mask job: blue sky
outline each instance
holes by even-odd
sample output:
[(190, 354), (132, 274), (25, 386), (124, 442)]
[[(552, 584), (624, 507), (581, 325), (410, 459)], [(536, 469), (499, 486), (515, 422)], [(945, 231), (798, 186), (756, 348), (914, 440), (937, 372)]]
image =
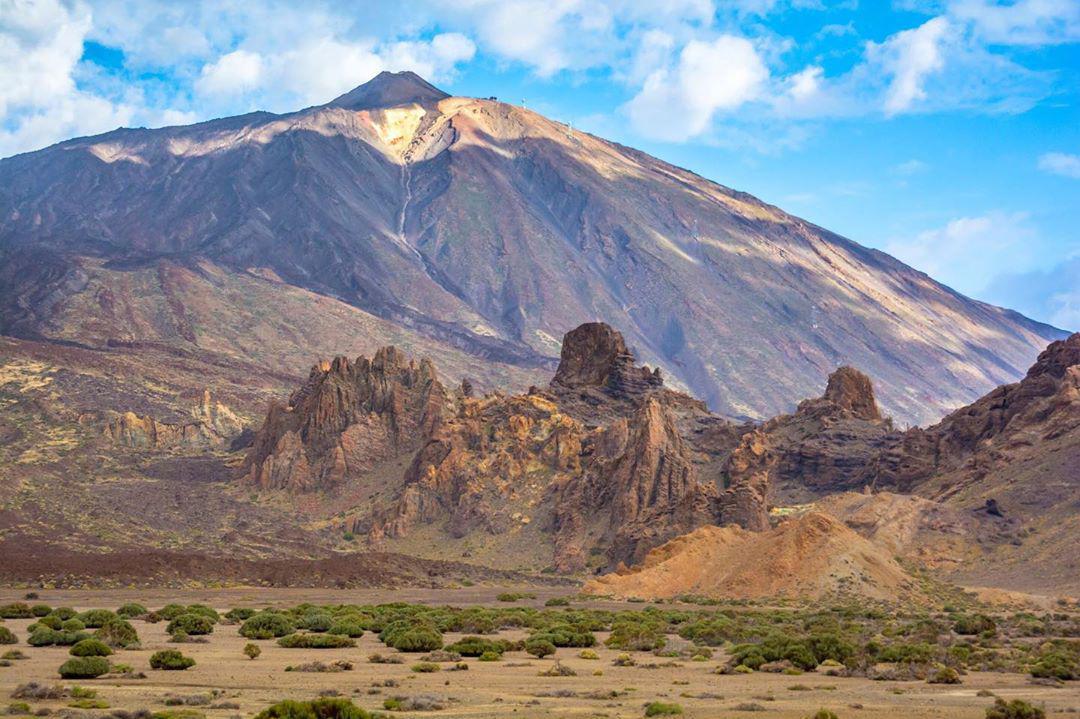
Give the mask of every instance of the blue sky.
[(500, 0), (438, 0), (341, 2), (96, 0), (0, 0), (0, 157), (32, 150), (72, 136), (98, 133), (122, 125), (161, 126), (262, 109), (281, 112), (327, 101), (385, 69), (417, 71), (450, 92), (519, 102), (578, 127), (649, 152), (729, 186), (746, 191), (866, 245), (883, 249), (965, 293), (1070, 329), (1080, 326), (1080, 0)]

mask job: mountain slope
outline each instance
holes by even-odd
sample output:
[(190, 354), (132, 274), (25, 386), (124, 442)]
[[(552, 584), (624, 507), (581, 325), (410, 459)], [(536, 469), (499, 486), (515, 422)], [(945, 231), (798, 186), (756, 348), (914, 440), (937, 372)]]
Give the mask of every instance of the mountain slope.
[[(568, 128), (530, 111), (495, 101), (449, 97), (411, 73), (385, 74), (327, 104), (286, 115), (261, 113), (160, 130), (120, 130), (0, 161), (0, 263), (9, 268), (0, 285), (0, 332), (79, 341), (107, 308), (85, 298), (78, 257), (101, 258), (111, 272), (128, 272), (160, 261), (210, 262), (233, 273), (258, 274), (337, 299), (474, 355), (529, 370), (553, 367), (560, 335), (585, 320), (600, 319), (622, 328), (638, 357), (657, 366), (724, 414), (761, 418), (790, 409), (791, 398), (810, 395), (837, 364), (858, 365), (875, 379), (884, 408), (901, 421), (926, 422), (1019, 375), (1044, 344), (1062, 333), (1008, 311), (967, 299), (880, 252), (869, 250), (764, 203), (638, 152)], [(77, 303), (85, 313), (68, 333), (54, 332), (54, 315)], [(275, 336), (236, 349), (244, 358), (274, 356)], [(184, 346), (213, 340), (180, 333), (166, 338)]]

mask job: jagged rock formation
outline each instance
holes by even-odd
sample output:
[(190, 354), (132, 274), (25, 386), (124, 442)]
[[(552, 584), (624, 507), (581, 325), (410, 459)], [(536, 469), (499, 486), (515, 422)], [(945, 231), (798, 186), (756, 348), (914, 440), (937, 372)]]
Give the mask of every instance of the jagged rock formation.
[(741, 528), (705, 526), (650, 551), (640, 565), (594, 579), (584, 586), (583, 593), (657, 600), (687, 595), (717, 598), (752, 599), (771, 597), (823, 598), (830, 595), (895, 601), (923, 599), (918, 583), (891, 557), (889, 551), (862, 537), (837, 520), (821, 513), (809, 513), (764, 532), (749, 532)]
[(637, 561), (650, 548), (680, 533), (717, 520), (717, 493), (715, 485), (699, 479), (675, 423), (674, 415), (653, 397), (645, 402), (634, 416), (617, 420), (592, 435), (584, 448), (588, 458), (584, 472), (571, 476), (554, 488), (555, 567), (561, 571), (577, 571), (586, 567), (590, 550), (601, 548), (609, 563)]
[(244, 431), (244, 424), (227, 406), (211, 400), (210, 390), (205, 390), (201, 402), (191, 409), (192, 421), (179, 423), (163, 422), (149, 416), (141, 416), (131, 411), (114, 414), (107, 419), (103, 431), (109, 440), (121, 446), (140, 449), (213, 449), (226, 447)]
[[(123, 129), (0, 160), (0, 333), (104, 347), (109, 340), (165, 342), (179, 350), (230, 353), (274, 373), (292, 373), (302, 340), (324, 352), (355, 345), (341, 320), (368, 336), (362, 347), (410, 344), (449, 373), (463, 367), (489, 387), (508, 374), (527, 384), (554, 367), (559, 337), (588, 316), (619, 327), (638, 356), (727, 416), (761, 420), (790, 409), (793, 398), (808, 396), (839, 361), (851, 362), (877, 378), (879, 398), (892, 415), (906, 422), (928, 422), (1004, 382), (1015, 381), (1057, 329), (963, 297), (881, 252), (869, 250), (754, 198), (623, 146), (577, 131), (521, 107), (484, 99), (448, 96), (412, 73), (384, 74), (330, 102), (284, 115), (259, 112), (182, 127)], [(264, 307), (291, 308), (271, 318)]]
[[(370, 519), (357, 518), (351, 527), (378, 543), (406, 538), (420, 526), (440, 525), (451, 537), (460, 538), (476, 532), (502, 537), (536, 521), (530, 531), (540, 531), (551, 552), (548, 560), (558, 571), (580, 571), (591, 563), (602, 567), (639, 559), (647, 549), (676, 535), (717, 519), (717, 493), (713, 483), (700, 480), (678, 429), (673, 408), (698, 407), (691, 399), (663, 389), (658, 374), (637, 365), (616, 330), (593, 322), (569, 333), (564, 343), (565, 366), (561, 364), (550, 392), (534, 389), (527, 395), (507, 396), (496, 394), (477, 399), (463, 398), (457, 415), (447, 420), (414, 457), (399, 495), (387, 510)], [(582, 410), (581, 392), (591, 393), (590, 416), (613, 416), (607, 424), (593, 428), (565, 411), (563, 404)]]
[(354, 363), (343, 357), (314, 365), (306, 383), (291, 395), (286, 405), (273, 402), (243, 464), (246, 480), (263, 489), (326, 489), (365, 472), (371, 464), (415, 449), (440, 426), (448, 410), (449, 397), (438, 379), (433, 365), (425, 358), (417, 365), (392, 346), (379, 349), (371, 360), (360, 356)]
[(769, 448), (767, 436), (759, 429), (746, 434), (737, 448), (728, 456), (724, 472), (726, 487), (720, 499), (720, 509), (719, 516), (721, 524), (733, 524), (751, 531), (764, 531), (770, 527), (768, 512), (771, 492), (771, 473), (776, 461), (775, 453)]

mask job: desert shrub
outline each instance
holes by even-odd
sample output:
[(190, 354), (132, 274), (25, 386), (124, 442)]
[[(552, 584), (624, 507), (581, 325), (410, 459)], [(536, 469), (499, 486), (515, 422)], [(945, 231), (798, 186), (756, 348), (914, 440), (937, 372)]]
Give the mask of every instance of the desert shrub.
[(8, 619), (9, 618), (33, 618), (34, 614), (30, 605), (23, 602), (17, 602), (3, 605), (0, 605), (0, 618)]
[(39, 618), (47, 616), (52, 613), (52, 608), (50, 606), (43, 604), (36, 604), (31, 607), (31, 614), (35, 617)]
[(68, 607), (59, 607), (52, 610), (51, 616), (56, 616), (62, 621), (74, 618), (79, 614), (74, 608)]
[(45, 627), (41, 627), (32, 632), (28, 638), (27, 643), (32, 646), (38, 647), (43, 646), (71, 646), (84, 639), (90, 638), (89, 634), (85, 632), (73, 632), (53, 630)]
[(878, 655), (879, 661), (898, 663), (928, 663), (934, 660), (937, 653), (936, 647), (925, 642), (909, 644), (894, 644), (881, 649)]
[(996, 631), (996, 625), (993, 619), (985, 615), (980, 614), (976, 615), (964, 615), (958, 618), (954, 624), (953, 631), (961, 635), (978, 635), (983, 633)]
[(64, 662), (58, 670), (61, 677), (65, 679), (84, 679), (95, 678), (109, 672), (109, 662), (101, 656), (87, 656), (85, 657), (75, 657)]
[(327, 632), (333, 624), (333, 618), (328, 612), (311, 612), (300, 617), (297, 622), (297, 627), (311, 632)]
[(520, 593), (505, 592), (497, 594), (496, 598), (497, 600), (503, 602), (514, 602), (528, 598), (534, 598), (536, 595), (529, 593)]
[(243, 652), (249, 659), (253, 660), (257, 658), (261, 654), (261, 650), (256, 644), (252, 643), (248, 643), (243, 647)]
[(224, 615), (226, 620), (235, 623), (242, 623), (258, 613), (255, 609), (247, 607), (239, 607), (237, 608), (232, 608)]
[(1045, 719), (1045, 710), (1018, 699), (1007, 702), (997, 697), (993, 706), (986, 709), (986, 719)]
[(933, 684), (960, 684), (962, 679), (955, 668), (939, 665), (927, 676), (927, 682)]
[(1054, 678), (1062, 680), (1070, 680), (1080, 678), (1080, 665), (1075, 657), (1068, 654), (1063, 651), (1049, 651), (1042, 654), (1031, 667), (1030, 672), (1033, 677), (1042, 678)]
[(68, 690), (59, 684), (53, 685), (45, 685), (34, 682), (29, 682), (17, 686), (10, 696), (14, 699), (26, 699), (38, 701), (53, 700), (64, 699), (68, 694)]
[(84, 622), (78, 618), (70, 618), (61, 622), (60, 629), (67, 632), (79, 632), (84, 630), (87, 628)]
[(355, 646), (355, 642), (347, 636), (326, 634), (303, 634), (293, 633), (280, 638), (277, 643), (283, 648), (304, 648), (309, 649), (342, 648)]
[(39, 618), (35, 625), (38, 626), (44, 626), (49, 628), (58, 630), (62, 628), (63, 621), (60, 617), (54, 614), (51, 614), (44, 617)]
[(569, 606), (570, 602), (569, 598), (565, 597), (553, 597), (545, 601), (544, 606), (546, 607)]
[(239, 631), (240, 635), (252, 639), (267, 639), (281, 637), (295, 632), (296, 626), (288, 616), (273, 612), (259, 612), (248, 619), (243, 623)]
[(549, 641), (557, 647), (585, 648), (595, 646), (596, 642), (595, 636), (586, 629), (566, 623), (557, 623), (544, 628), (531, 635), (529, 639), (541, 639)]
[(105, 609), (92, 609), (78, 615), (78, 619), (84, 624), (85, 628), (99, 628), (109, 621), (113, 619), (117, 618), (117, 614), (111, 610)]
[(446, 647), (447, 650), (455, 652), (463, 656), (474, 657), (479, 657), (485, 653), (490, 652), (501, 655), (504, 650), (504, 643), (477, 636), (466, 636), (456, 642)]
[(826, 709), (820, 709), (813, 714), (806, 717), (806, 719), (839, 719), (838, 715), (830, 710)]
[(116, 614), (123, 619), (129, 619), (142, 616), (148, 613), (148, 609), (143, 605), (136, 603), (126, 603), (117, 609)]
[(17, 636), (8, 628), (0, 625), (0, 645), (5, 645), (16, 644), (18, 640)]
[(412, 665), (411, 670), (418, 673), (431, 673), (440, 671), (441, 668), (438, 663), (421, 661)]
[(678, 631), (679, 636), (693, 642), (710, 646), (721, 646), (727, 641), (736, 640), (738, 632), (735, 623), (725, 617), (717, 617), (681, 624)]
[(172, 649), (157, 651), (150, 658), (150, 664), (151, 668), (161, 670), (184, 670), (194, 665), (195, 660), (182, 654), (180, 651)]
[(499, 652), (488, 650), (490, 651), (485, 651), (478, 656), (478, 661), (487, 662), (491, 662), (498, 661), (503, 657)]
[(94, 632), (94, 637), (111, 647), (118, 648), (130, 648), (139, 645), (139, 637), (132, 624), (125, 620), (118, 617), (106, 623)]
[(372, 719), (372, 714), (358, 707), (348, 700), (343, 698), (320, 698), (309, 701), (298, 701), (288, 700), (277, 703), (259, 713), (254, 719)]
[(596, 651), (589, 649), (583, 649), (578, 653), (578, 657), (582, 659), (589, 660), (598, 660), (599, 657)]
[(432, 623), (407, 619), (392, 622), (386, 625), (379, 634), (380, 640), (388, 646), (404, 652), (426, 652), (442, 648), (442, 635)]
[(221, 618), (220, 614), (214, 609), (208, 605), (196, 603), (196, 604), (187, 605), (185, 608), (184, 614), (195, 614), (207, 617), (215, 623), (219, 622)]
[(358, 638), (362, 636), (366, 628), (360, 617), (350, 616), (335, 619), (327, 630), (327, 634), (342, 635), (354, 638)]
[(619, 619), (612, 624), (611, 633), (605, 643), (608, 647), (627, 650), (650, 651), (663, 648), (666, 642), (663, 632), (658, 624), (650, 622), (636, 621), (632, 619)]
[(187, 612), (187, 607), (183, 605), (175, 603), (170, 603), (152, 613), (161, 620), (170, 621), (178, 616)]
[(646, 717), (664, 716), (679, 715), (683, 714), (683, 709), (680, 704), (655, 701), (646, 705), (644, 713)]
[(556, 653), (556, 648), (554, 644), (546, 639), (534, 637), (526, 641), (525, 646), (525, 651), (529, 654), (538, 658), (542, 658), (552, 655)]
[(843, 663), (855, 653), (855, 646), (836, 634), (828, 633), (824, 634), (812, 635), (805, 641), (819, 664), (828, 660)]
[(563, 665), (560, 661), (556, 660), (550, 667), (538, 673), (539, 676), (552, 677), (557, 677), (576, 676), (576, 672), (570, 667)]
[(101, 657), (113, 655), (112, 649), (104, 643), (97, 639), (91, 638), (82, 640), (71, 646), (69, 653), (74, 656), (79, 657), (101, 656)]
[(214, 628), (214, 620), (207, 616), (202, 614), (192, 613), (185, 613), (177, 616), (170, 620), (166, 628), (167, 632), (172, 635), (178, 634), (195, 635), (207, 635), (212, 633)]

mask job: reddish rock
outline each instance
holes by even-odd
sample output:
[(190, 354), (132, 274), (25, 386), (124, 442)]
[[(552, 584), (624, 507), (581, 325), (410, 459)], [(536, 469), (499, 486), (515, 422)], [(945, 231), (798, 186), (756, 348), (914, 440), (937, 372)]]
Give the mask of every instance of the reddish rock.
[(374, 463), (415, 449), (439, 427), (448, 411), (449, 399), (430, 362), (423, 360), (418, 365), (394, 347), (383, 347), (370, 360), (361, 356), (354, 363), (343, 357), (314, 365), (305, 384), (290, 397), (287, 405), (272, 404), (263, 425), (255, 437), (243, 465), (246, 478), (261, 488), (297, 490), (332, 486), (361, 475)]

